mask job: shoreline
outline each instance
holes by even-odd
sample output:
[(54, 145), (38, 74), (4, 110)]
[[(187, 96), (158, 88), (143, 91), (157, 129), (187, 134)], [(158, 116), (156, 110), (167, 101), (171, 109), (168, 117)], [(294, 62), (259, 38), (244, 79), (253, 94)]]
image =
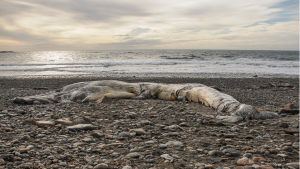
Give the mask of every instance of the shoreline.
[(109, 77), (114, 78), (122, 78), (126, 77), (127, 78), (131, 77), (144, 78), (149, 77), (153, 78), (157, 77), (159, 78), (163, 77), (174, 78), (258, 78), (256, 77), (265, 78), (299, 78), (299, 75), (287, 74), (263, 74), (243, 73), (239, 73), (241, 74), (235, 73), (105, 73), (101, 74), (77, 74), (55, 75), (28, 75), (6, 76), (0, 76), (0, 79), (5, 78), (11, 79), (12, 78), (25, 78), (23, 79), (32, 78), (74, 78), (89, 77), (93, 78), (94, 77), (105, 78)]

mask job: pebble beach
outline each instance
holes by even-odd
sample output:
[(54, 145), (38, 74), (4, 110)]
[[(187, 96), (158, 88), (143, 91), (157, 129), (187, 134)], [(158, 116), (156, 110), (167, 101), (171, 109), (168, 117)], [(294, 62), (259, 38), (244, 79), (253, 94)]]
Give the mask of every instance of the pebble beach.
[[(40, 76), (0, 77), (1, 102), (0, 107), (0, 168), (48, 168), (131, 169), (175, 169), (179, 168), (194, 169), (212, 168), (217, 169), (247, 169), (299, 168), (299, 78), (295, 76), (240, 76), (234, 77), (209, 74), (201, 76), (193, 74), (162, 74), (158, 75), (124, 74), (122, 75), (98, 75)], [(198, 83), (216, 87), (223, 92), (232, 96), (242, 103), (252, 105), (259, 111), (269, 111), (278, 113), (280, 118), (263, 120), (250, 120), (234, 123), (225, 123), (215, 118), (218, 114), (211, 108), (198, 103), (183, 101), (166, 101), (150, 99), (144, 100), (116, 99), (109, 99), (101, 103), (90, 102), (86, 103), (66, 103), (19, 105), (12, 102), (12, 98), (45, 93), (59, 89), (66, 85), (78, 82), (97, 80), (119, 80), (129, 82), (184, 83)]]

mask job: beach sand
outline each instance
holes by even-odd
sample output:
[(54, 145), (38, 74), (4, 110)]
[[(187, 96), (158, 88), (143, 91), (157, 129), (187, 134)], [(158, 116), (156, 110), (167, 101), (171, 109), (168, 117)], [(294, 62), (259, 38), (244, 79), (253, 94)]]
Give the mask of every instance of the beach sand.
[[(257, 120), (251, 120), (230, 124), (220, 122), (214, 117), (218, 114), (212, 109), (197, 103), (179, 101), (143, 100), (113, 100), (109, 103), (60, 103), (44, 105), (17, 105), (11, 102), (13, 98), (44, 93), (59, 89), (66, 85), (83, 81), (106, 80), (120, 80), (128, 82), (184, 83), (200, 83), (210, 86), (218, 87), (223, 92), (231, 95), (242, 103), (253, 105), (259, 110), (277, 112), (286, 105), (292, 103), (298, 110), (299, 98), (299, 79), (295, 77), (265, 77), (237, 76), (233, 77), (213, 74), (200, 75), (190, 74), (150, 74), (146, 75), (120, 74), (122, 75), (44, 76), (0, 77), (1, 102), (0, 107), (0, 168), (34, 167), (57, 168), (121, 168), (128, 166), (135, 168), (225, 168), (237, 168), (242, 165), (281, 168), (287, 168), (299, 162), (299, 114), (281, 114), (279, 119)], [(93, 126), (91, 130), (75, 130), (67, 127), (83, 123), (89, 124)], [(39, 121), (48, 121), (45, 125)]]

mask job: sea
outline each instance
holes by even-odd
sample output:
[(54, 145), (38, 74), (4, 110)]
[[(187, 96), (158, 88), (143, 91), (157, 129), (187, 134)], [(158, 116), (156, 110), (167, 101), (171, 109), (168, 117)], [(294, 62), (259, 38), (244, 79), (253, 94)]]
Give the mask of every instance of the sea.
[(260, 50), (161, 50), (163, 49), (156, 50), (106, 50), (72, 51), (11, 51), (0, 51), (0, 76), (45, 75), (82, 75), (123, 74), (167, 73), (211, 73), (234, 74), (269, 75), (299, 75), (299, 51)]

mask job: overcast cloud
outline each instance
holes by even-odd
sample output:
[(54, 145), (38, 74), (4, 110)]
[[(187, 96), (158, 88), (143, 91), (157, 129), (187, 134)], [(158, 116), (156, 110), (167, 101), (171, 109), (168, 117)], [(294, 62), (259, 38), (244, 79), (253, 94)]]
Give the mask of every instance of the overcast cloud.
[(209, 0), (174, 0), (170, 1), (152, 0), (100, 0), (53, 0), (49, 1), (39, 0), (1, 0), (0, 5), (0, 50), (88, 50), (111, 49), (225, 49), (298, 50), (299, 44), (299, 0), (293, 0), (217, 0), (213, 1)]

